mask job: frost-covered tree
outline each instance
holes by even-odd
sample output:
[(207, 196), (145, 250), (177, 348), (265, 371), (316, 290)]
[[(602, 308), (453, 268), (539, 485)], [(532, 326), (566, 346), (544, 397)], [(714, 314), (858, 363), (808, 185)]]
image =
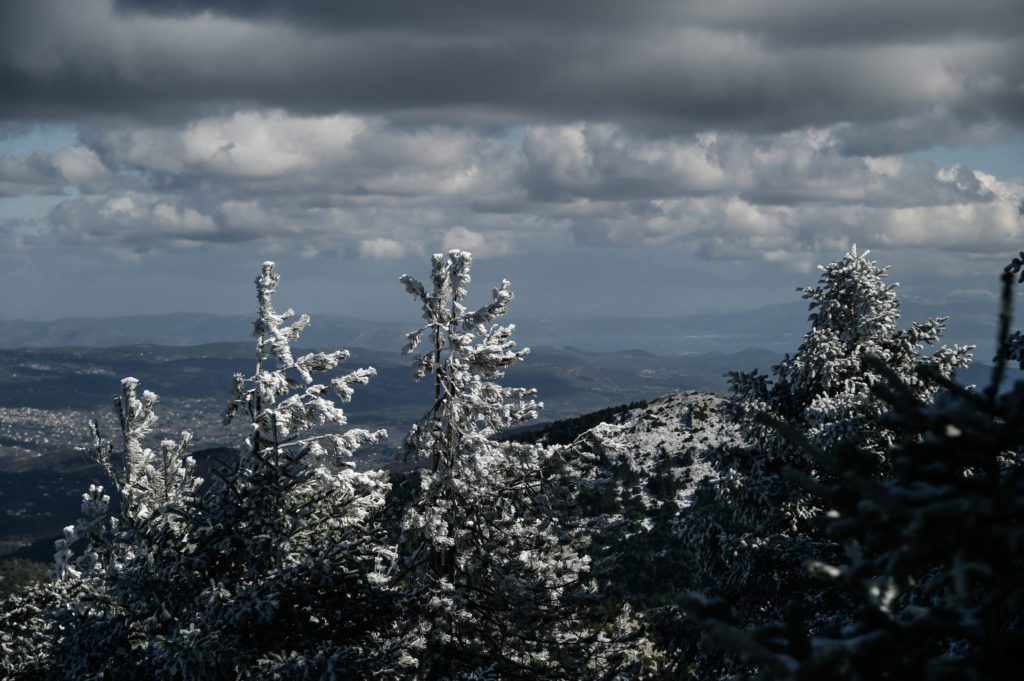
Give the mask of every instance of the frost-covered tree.
[(318, 678), (330, 672), (344, 678), (388, 673), (394, 648), (389, 639), (395, 595), (383, 573), (393, 557), (375, 520), (389, 486), (383, 473), (357, 471), (351, 457), (359, 446), (382, 439), (387, 433), (353, 429), (337, 432), (348, 420), (338, 402), (350, 401), (355, 383), (366, 383), (376, 372), (371, 368), (357, 370), (320, 384), (313, 376), (333, 369), (350, 354), (346, 351), (316, 352), (295, 357), (291, 347), (310, 320), (305, 314), (286, 326), (294, 312), (276, 313), (272, 301), (280, 279), (268, 261), (256, 281), (259, 312), (254, 329), (257, 359), (255, 372), (249, 377), (237, 375), (225, 419), (231, 421), (242, 413), (248, 424), (242, 455), (234, 468), (219, 472), (214, 488), (195, 505), (195, 526), (187, 548), (170, 567), (169, 579), (182, 572), (201, 575), (180, 585), (179, 609), (172, 613), (173, 629), (151, 636), (150, 649), (160, 664), (178, 669), (183, 676), (244, 675)]
[(121, 496), (124, 514), (134, 520), (144, 520), (151, 517), (166, 505), (184, 500), (194, 494), (203, 479), (195, 476), (195, 461), (186, 454), (193, 436), (187, 431), (182, 431), (179, 441), (163, 440), (158, 451), (145, 447), (144, 442), (158, 420), (155, 410), (158, 396), (147, 389), (140, 397), (137, 393), (139, 380), (129, 376), (121, 381), (122, 394), (114, 399), (115, 409), (122, 435), (121, 470), (113, 464), (113, 444), (103, 439), (97, 421), (90, 421), (93, 442), (88, 455), (102, 465)]
[(478, 433), (487, 435), (536, 417), (542, 405), (532, 399), (536, 390), (504, 387), (490, 380), (502, 377), (504, 369), (524, 359), (530, 349), (514, 350), (515, 342), (510, 338), (515, 326), (488, 325), (495, 319), (505, 314), (513, 295), (508, 280), (492, 291), (492, 302), (470, 313), (464, 303), (470, 278), (471, 253), (452, 249), (448, 254), (434, 254), (432, 262), (431, 291), (410, 275), (403, 275), (400, 281), (421, 304), (426, 325), (408, 334), (409, 342), (402, 352), (412, 354), (420, 345), (425, 335), (429, 337), (429, 348), (414, 358), (416, 380), (432, 375), (434, 386), (434, 403), (419, 423), (415, 424), (406, 441), (407, 451), (430, 458), (432, 472), (455, 465), (459, 442), (463, 435), (471, 437)]
[[(180, 547), (190, 531), (183, 518), (204, 481), (195, 474), (195, 461), (185, 453), (192, 436), (183, 431), (179, 440), (164, 440), (157, 451), (145, 446), (145, 441), (158, 420), (154, 408), (159, 398), (149, 390), (138, 396), (138, 379), (128, 377), (121, 382), (122, 393), (113, 400), (121, 431), (121, 450), (116, 453), (114, 444), (102, 437), (97, 421), (90, 422), (93, 443), (82, 451), (104, 468), (109, 478), (110, 494), (102, 485), (92, 485), (82, 496), (82, 515), (76, 523), (65, 528), (63, 538), (55, 542), (55, 583), (38, 587), (20, 606), (20, 611), (33, 614), (21, 627), (23, 634), (12, 646), (13, 658), (22, 660), (4, 671), (12, 676), (82, 676), (112, 664), (105, 673), (112, 677), (130, 675), (132, 666), (118, 668), (119, 657), (110, 651), (130, 650), (140, 635), (137, 606), (154, 598), (148, 589), (157, 554), (168, 546)], [(29, 657), (18, 646), (33, 641), (44, 651), (35, 667), (25, 665)], [(137, 578), (145, 573), (142, 585)]]
[(27, 619), (16, 635), (0, 637), (8, 676), (75, 678), (394, 678), (402, 623), (396, 612), (398, 594), (384, 573), (395, 559), (377, 517), (389, 486), (382, 472), (357, 472), (350, 456), (359, 445), (385, 437), (383, 431), (337, 430), (347, 419), (335, 400), (349, 401), (355, 383), (364, 383), (375, 373), (369, 368), (331, 379), (330, 386), (314, 382), (314, 374), (330, 370), (348, 355), (343, 351), (294, 356), (290, 347), (309, 318), (284, 326), (291, 313), (276, 314), (272, 299), (279, 280), (272, 263), (265, 263), (257, 283), (259, 314), (255, 327), (258, 366), (251, 377), (236, 376), (228, 417), (244, 412), (249, 424), (241, 457), (202, 487), (185, 452), (189, 438), (165, 442), (154, 452), (144, 442), (155, 423), (155, 394), (137, 394), (137, 380), (125, 379), (117, 405), (124, 450), (118, 456), (93, 423), (92, 456), (105, 468), (120, 499), (119, 511), (102, 488), (93, 486), (83, 499), (83, 520), (67, 529), (57, 548), (60, 580), (13, 604)]
[(791, 593), (803, 592), (811, 607), (831, 612), (802, 568), (805, 560), (833, 558), (840, 548), (808, 522), (821, 510), (819, 501), (793, 480), (791, 470), (821, 481), (831, 478), (786, 432), (795, 432), (812, 447), (827, 448), (850, 440), (877, 458), (882, 469), (888, 465), (885, 454), (897, 434), (883, 419), (889, 406), (871, 389), (881, 378), (874, 362), (881, 361), (901, 378), (919, 401), (931, 402), (938, 388), (918, 375), (923, 368), (946, 377), (970, 361), (969, 347), (941, 347), (930, 355), (922, 355), (922, 347), (938, 343), (947, 321), (943, 317), (899, 328), (900, 304), (895, 285), (885, 282), (888, 272), (854, 248), (840, 260), (823, 266), (818, 285), (803, 289), (803, 297), (809, 301), (811, 328), (797, 352), (772, 368), (771, 376), (755, 372), (731, 374), (731, 413), (749, 444), (715, 450), (708, 456), (718, 474), (701, 488), (697, 502), (683, 524), (683, 535), (694, 552), (706, 589), (733, 602), (750, 623), (772, 616)]
[[(279, 314), (272, 305), (279, 278), (272, 262), (264, 262), (260, 276), (256, 279), (259, 314), (254, 326), (257, 356), (256, 370), (251, 377), (236, 374), (231, 400), (224, 416), (228, 424), (242, 412), (250, 424), (243, 457), (232, 484), (240, 486), (239, 495), (250, 506), (251, 520), (260, 528), (252, 534), (266, 539), (260, 555), (273, 555), (279, 568), (287, 562), (291, 544), (299, 539), (308, 541), (312, 537), (307, 518), (291, 516), (284, 505), (287, 497), (295, 500), (309, 494), (316, 498), (318, 511), (334, 510), (335, 523), (356, 523), (381, 506), (388, 486), (382, 474), (356, 472), (351, 456), (358, 447), (383, 440), (387, 432), (351, 428), (341, 434), (328, 429), (346, 426), (347, 416), (331, 395), (341, 402), (348, 402), (354, 393), (353, 384), (366, 384), (377, 372), (372, 368), (359, 369), (332, 379), (329, 384), (314, 383), (313, 374), (332, 370), (351, 354), (346, 350), (308, 353), (295, 358), (290, 345), (310, 322), (305, 314), (289, 325), (283, 324), (295, 315), (291, 309)], [(269, 494), (274, 500), (269, 510), (255, 499)], [(295, 479), (308, 475), (310, 479), (300, 486)]]
[[(148, 389), (138, 396), (139, 379), (128, 377), (121, 380), (121, 394), (114, 398), (115, 411), (121, 431), (122, 450), (116, 456), (114, 444), (102, 436), (97, 420), (90, 421), (92, 445), (80, 449), (91, 459), (102, 466), (121, 503), (119, 513), (111, 513), (111, 500), (102, 485), (92, 485), (82, 498), (82, 516), (77, 523), (64, 529), (64, 537), (55, 543), (56, 574), (60, 579), (99, 574), (106, 568), (118, 568), (117, 561), (130, 556), (134, 546), (158, 523), (167, 523), (178, 529), (181, 524), (176, 512), (192, 500), (203, 481), (196, 473), (196, 461), (186, 454), (192, 437), (188, 431), (182, 431), (178, 440), (165, 439), (160, 443), (159, 452), (143, 445), (158, 420), (155, 410), (159, 397)], [(84, 547), (80, 556), (75, 554), (75, 545)]]
[(933, 403), (923, 399), (912, 384), (877, 359), (867, 361), (882, 377), (873, 392), (890, 408), (885, 420), (895, 439), (883, 459), (851, 440), (823, 449), (792, 433), (788, 437), (831, 476), (797, 476), (820, 509), (811, 520), (844, 549), (835, 561), (810, 561), (805, 568), (820, 579), (822, 588), (840, 592), (857, 607), (826, 625), (801, 603), (789, 603), (777, 621), (748, 629), (724, 603), (696, 603), (694, 608), (709, 640), (748, 661), (759, 677), (779, 679), (1016, 679), (1024, 663), (1024, 410), (1024, 382), (1018, 381), (1008, 390), (1001, 389), (1010, 346), (1011, 277), (1008, 271), (1004, 278), (1004, 302), (997, 364), (986, 390), (963, 388), (931, 367), (921, 367), (916, 378), (946, 389)]
[(841, 259), (819, 268), (823, 271), (817, 285), (803, 289), (803, 298), (809, 301), (811, 327), (798, 351), (773, 368), (771, 377), (756, 372), (731, 374), (731, 386), (735, 414), (759, 447), (758, 461), (792, 458), (801, 454), (766, 421), (778, 420), (800, 430), (815, 446), (826, 446), (854, 437), (865, 448), (880, 454), (892, 443), (892, 432), (878, 422), (887, 407), (870, 389), (880, 376), (864, 358), (879, 358), (913, 388), (920, 399), (929, 400), (936, 392), (935, 386), (921, 380), (915, 370), (929, 366), (946, 376), (969, 363), (971, 347), (941, 347), (931, 355), (922, 355), (922, 347), (938, 343), (949, 319), (935, 318), (899, 329), (900, 303), (895, 284), (886, 283), (889, 270), (866, 258), (869, 252), (859, 253), (855, 247)]
[(468, 252), (456, 250), (433, 256), (430, 289), (407, 274), (400, 279), (422, 307), (425, 326), (411, 333), (404, 352), (413, 353), (425, 340), (428, 348), (414, 359), (416, 379), (430, 377), (434, 383), (434, 403), (407, 438), (407, 449), (429, 464), (421, 473), (420, 488), (403, 517), (400, 567), (409, 582), (420, 589), (418, 626), (407, 647), (405, 662), (419, 678), (433, 679), (465, 674), (503, 678), (543, 678), (596, 677), (630, 661), (623, 654), (613, 660), (616, 639), (628, 633), (627, 617), (601, 631), (606, 622), (589, 620), (581, 606), (591, 598), (584, 532), (564, 514), (575, 493), (573, 476), (565, 476), (561, 450), (493, 439), (494, 434), (536, 416), (539, 405), (533, 398), (536, 391), (497, 384), (507, 368), (523, 360), (528, 350), (514, 350), (513, 327), (491, 323), (506, 312), (513, 295), (507, 280), (493, 290), (491, 302), (471, 312), (465, 303), (472, 259)]
[(314, 383), (313, 374), (331, 370), (350, 356), (349, 351), (315, 352), (294, 358), (290, 343), (297, 340), (311, 320), (305, 314), (289, 325), (284, 324), (296, 315), (291, 308), (280, 314), (273, 308), (273, 300), (280, 278), (274, 271), (275, 263), (268, 261), (263, 264), (260, 276), (256, 279), (259, 314), (254, 324), (257, 358), (255, 373), (250, 378), (236, 373), (231, 401), (225, 413), (225, 422), (230, 423), (241, 409), (247, 416), (254, 431), (246, 439), (246, 447), (255, 459), (285, 456), (287, 452), (308, 452), (324, 465), (347, 462), (356, 448), (362, 444), (375, 442), (387, 435), (384, 431), (371, 432), (360, 429), (350, 429), (343, 435), (327, 432), (302, 437), (304, 433), (325, 425), (346, 426), (347, 420), (344, 411), (329, 398), (332, 392), (342, 402), (349, 402), (354, 392), (353, 384), (366, 384), (377, 372), (372, 368), (359, 369), (331, 380), (329, 385)]
[(68, 603), (74, 602), (78, 595), (78, 584), (63, 580), (58, 580), (30, 586), (24, 593), (12, 595), (0, 602), (0, 679), (32, 681), (48, 678), (61, 678), (54, 655), (54, 649), (62, 634), (57, 623), (57, 615), (65, 611)]

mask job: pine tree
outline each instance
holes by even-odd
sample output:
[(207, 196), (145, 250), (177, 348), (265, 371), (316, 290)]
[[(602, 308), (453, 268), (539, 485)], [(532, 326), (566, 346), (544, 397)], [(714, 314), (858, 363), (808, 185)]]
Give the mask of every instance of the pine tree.
[(111, 678), (395, 678), (401, 633), (398, 596), (385, 573), (395, 555), (377, 518), (389, 486), (383, 472), (357, 472), (351, 456), (359, 445), (380, 440), (386, 433), (356, 429), (334, 432), (347, 421), (343, 411), (329, 396), (348, 402), (355, 383), (365, 383), (375, 372), (365, 368), (332, 379), (329, 386), (313, 382), (313, 374), (333, 369), (348, 352), (312, 353), (295, 358), (290, 347), (309, 320), (304, 316), (288, 327), (283, 324), (293, 313), (276, 314), (272, 301), (279, 279), (268, 261), (257, 279), (259, 317), (256, 323), (257, 367), (252, 377), (236, 376), (228, 417), (246, 413), (250, 425), (240, 459), (203, 486), (186, 451), (190, 437), (163, 442), (158, 452), (143, 446), (156, 421), (154, 393), (137, 394), (138, 380), (125, 378), (117, 405), (124, 451), (118, 456), (94, 422), (91, 455), (105, 468), (120, 499), (119, 511), (102, 487), (94, 486), (83, 498), (83, 518), (58, 543), (58, 580), (11, 604), (27, 621), (0, 639), (5, 651), (4, 673), (14, 677)]
[(918, 400), (929, 403), (938, 389), (918, 373), (924, 368), (945, 377), (969, 362), (969, 347), (940, 348), (930, 356), (922, 355), (922, 346), (938, 343), (947, 321), (945, 317), (898, 328), (900, 305), (895, 285), (886, 284), (887, 270), (854, 249), (840, 260), (824, 266), (817, 286), (803, 289), (803, 297), (809, 301), (811, 327), (798, 351), (773, 368), (769, 377), (755, 372), (731, 374), (730, 416), (737, 422), (749, 445), (717, 449), (708, 454), (718, 476), (703, 485), (690, 515), (683, 522), (684, 538), (695, 554), (705, 590), (734, 604), (741, 620), (752, 624), (773, 616), (792, 593), (802, 593), (810, 608), (829, 614), (839, 607), (810, 580), (801, 566), (809, 559), (830, 560), (837, 558), (839, 546), (808, 522), (820, 512), (820, 502), (794, 480), (790, 470), (823, 482), (831, 477), (802, 447), (796, 446), (786, 433), (797, 433), (813, 447), (826, 448), (851, 440), (878, 460), (881, 469), (890, 465), (884, 456), (897, 434), (882, 418), (889, 408), (871, 389), (881, 378), (874, 357), (900, 376)]
[[(160, 522), (179, 527), (178, 517), (173, 511), (188, 504), (204, 481), (196, 473), (196, 461), (186, 454), (192, 437), (188, 431), (182, 431), (178, 440), (163, 439), (158, 453), (143, 445), (158, 420), (154, 407), (160, 398), (148, 389), (138, 396), (139, 379), (128, 377), (121, 380), (121, 395), (114, 398), (115, 411), (121, 431), (122, 450), (117, 457), (114, 453), (114, 445), (102, 436), (98, 422), (92, 419), (89, 424), (92, 435), (92, 445), (80, 449), (102, 467), (120, 500), (120, 513), (111, 513), (110, 497), (101, 485), (92, 485), (82, 498), (82, 517), (76, 524), (65, 528), (64, 537), (55, 543), (56, 575), (61, 579), (100, 574), (106, 568), (118, 569), (119, 553), (132, 552), (131, 546), (144, 540), (144, 535)], [(83, 554), (77, 557), (73, 551), (76, 544), (84, 545)]]
[(77, 598), (79, 583), (62, 580), (55, 580), (34, 585), (22, 593), (12, 595), (0, 602), (0, 677), (6, 680), (33, 681), (40, 679), (62, 677), (53, 654), (63, 632), (58, 627), (56, 616), (65, 611), (68, 604)]
[(329, 672), (342, 677), (386, 676), (394, 666), (395, 645), (390, 636), (397, 596), (384, 573), (393, 558), (377, 519), (389, 486), (382, 472), (358, 472), (351, 457), (358, 447), (384, 439), (386, 432), (357, 429), (334, 432), (348, 422), (343, 410), (330, 396), (347, 403), (353, 395), (353, 384), (366, 383), (376, 371), (362, 368), (322, 384), (314, 381), (315, 374), (332, 370), (350, 354), (346, 351), (316, 352), (294, 357), (291, 346), (310, 321), (305, 314), (287, 326), (294, 312), (276, 313), (272, 301), (280, 279), (268, 261), (256, 280), (259, 315), (254, 326), (257, 360), (253, 376), (236, 375), (225, 421), (244, 415), (249, 425), (241, 456), (235, 468), (219, 472), (216, 486), (196, 504), (192, 544), (174, 563), (172, 574), (183, 571), (201, 574), (202, 580), (182, 585), (178, 610), (172, 613), (175, 629), (152, 636), (151, 650), (161, 665), (178, 667), (186, 675), (244, 675), (317, 678)]
[[(910, 382), (875, 357), (866, 361), (881, 377), (873, 392), (890, 410), (884, 420), (895, 441), (883, 458), (852, 440), (821, 449), (792, 431), (786, 436), (831, 476), (795, 475), (820, 508), (810, 521), (844, 549), (835, 562), (809, 561), (805, 569), (820, 579), (823, 588), (841, 593), (857, 606), (824, 628), (800, 603), (790, 602), (777, 621), (751, 628), (720, 602), (694, 603), (694, 610), (708, 639), (748, 661), (763, 679), (1016, 679), (1024, 662), (1024, 390), (1024, 381), (1019, 380), (1007, 391), (1001, 387), (1010, 358), (1011, 266), (1004, 276), (1004, 291), (997, 359), (988, 387), (981, 391), (955, 384), (934, 367), (921, 367)], [(922, 381), (944, 390), (934, 402), (922, 399), (916, 387)]]
[(611, 657), (614, 640), (629, 629), (625, 619), (618, 624), (623, 632), (600, 633), (601, 622), (586, 621), (579, 609), (590, 597), (584, 533), (563, 515), (575, 492), (575, 478), (563, 474), (562, 450), (493, 439), (494, 434), (536, 416), (539, 406), (532, 390), (506, 387), (496, 382), (507, 368), (523, 360), (528, 350), (514, 350), (513, 327), (490, 323), (505, 313), (513, 295), (507, 280), (492, 292), (492, 302), (472, 312), (465, 305), (472, 259), (468, 252), (454, 250), (433, 256), (430, 290), (408, 274), (400, 280), (421, 304), (426, 325), (410, 334), (405, 352), (412, 353), (426, 337), (430, 346), (414, 360), (416, 378), (433, 377), (434, 403), (407, 438), (407, 449), (425, 460), (429, 467), (421, 472), (419, 492), (405, 513), (401, 544), (403, 573), (420, 591), (419, 628), (408, 646), (406, 662), (422, 679), (448, 678), (461, 674), (515, 678), (557, 678), (595, 676), (625, 662)]
[[(295, 359), (290, 345), (310, 322), (305, 314), (288, 326), (283, 323), (295, 316), (291, 308), (280, 314), (273, 308), (273, 297), (280, 279), (272, 262), (264, 262), (260, 276), (256, 280), (259, 315), (254, 325), (257, 355), (256, 370), (250, 378), (236, 373), (231, 400), (224, 416), (225, 423), (231, 423), (241, 411), (251, 424), (239, 468), (232, 481), (252, 518), (254, 536), (264, 537), (265, 545), (256, 553), (261, 556), (274, 556), (275, 567), (285, 566), (292, 543), (313, 540), (307, 518), (290, 516), (286, 497), (309, 497), (297, 505), (316, 500), (316, 511), (325, 512), (324, 503), (333, 505), (333, 521), (339, 524), (357, 523), (382, 505), (388, 487), (382, 474), (356, 472), (351, 454), (361, 446), (378, 442), (387, 437), (385, 430), (373, 432), (352, 428), (341, 434), (316, 430), (347, 425), (347, 415), (331, 398), (331, 392), (342, 403), (352, 400), (353, 384), (366, 384), (377, 372), (372, 368), (359, 369), (331, 380), (330, 385), (314, 383), (313, 374), (332, 370), (351, 354), (346, 350), (308, 353)], [(256, 495), (272, 497), (270, 510), (255, 501)]]
[(93, 437), (91, 445), (82, 451), (104, 468), (118, 503), (112, 503), (111, 497), (102, 485), (92, 485), (82, 496), (82, 517), (64, 530), (64, 537), (55, 543), (55, 583), (40, 587), (24, 607), (34, 610), (35, 641), (45, 642), (45, 657), (50, 674), (81, 675), (103, 668), (110, 677), (129, 676), (133, 665), (117, 666), (124, 659), (111, 651), (131, 649), (140, 635), (135, 607), (153, 597), (136, 584), (140, 563), (150, 570), (161, 547), (180, 546), (189, 532), (180, 514), (194, 501), (203, 480), (195, 474), (195, 461), (185, 453), (192, 436), (183, 431), (179, 440), (163, 440), (158, 452), (143, 445), (158, 420), (155, 411), (158, 395), (146, 390), (140, 397), (137, 392), (139, 380), (128, 377), (121, 381), (121, 394), (113, 400), (121, 431), (122, 450), (116, 454), (114, 444), (102, 437), (97, 421), (89, 422)]

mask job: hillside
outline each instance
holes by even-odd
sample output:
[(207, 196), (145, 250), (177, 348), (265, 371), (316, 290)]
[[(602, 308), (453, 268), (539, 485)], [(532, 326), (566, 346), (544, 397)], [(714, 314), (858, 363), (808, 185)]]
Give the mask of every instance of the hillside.
[[(551, 444), (577, 444), (606, 459), (614, 468), (646, 482), (669, 470), (672, 478), (680, 487), (674, 500), (681, 508), (689, 504), (693, 487), (712, 472), (702, 459), (702, 451), (738, 441), (736, 428), (722, 417), (720, 409), (726, 400), (719, 394), (699, 390), (673, 391), (654, 400), (631, 403), (609, 408), (504, 435), (502, 439)], [(649, 506), (658, 504), (648, 489), (645, 497)]]
[(659, 496), (662, 487), (650, 488), (652, 481), (667, 473), (671, 477), (675, 494), (671, 499), (680, 508), (690, 505), (694, 486), (713, 472), (703, 459), (703, 453), (709, 449), (738, 442), (739, 436), (735, 427), (724, 419), (719, 411), (726, 399), (714, 393), (693, 390), (674, 392), (617, 415), (611, 421), (598, 425), (584, 433), (583, 439), (594, 447), (595, 451), (609, 460), (615, 469), (626, 471), (648, 483), (643, 488), (643, 504), (650, 509), (670, 500)]
[(677, 540), (680, 516), (692, 502), (697, 485), (713, 473), (706, 459), (707, 450), (738, 441), (737, 429), (723, 419), (720, 409), (725, 399), (708, 391), (676, 391), (643, 405), (619, 411), (608, 420), (581, 433), (572, 446), (594, 471), (593, 493), (582, 498), (584, 509), (599, 527), (590, 553), (602, 582), (601, 591), (609, 600), (629, 602), (640, 608), (674, 604), (677, 596), (694, 588), (691, 553)]

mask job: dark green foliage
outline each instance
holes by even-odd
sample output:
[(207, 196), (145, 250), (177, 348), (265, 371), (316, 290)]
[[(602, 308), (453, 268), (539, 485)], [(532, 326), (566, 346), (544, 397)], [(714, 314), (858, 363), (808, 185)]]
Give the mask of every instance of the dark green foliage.
[[(673, 461), (667, 457), (642, 481), (635, 471), (625, 470), (604, 461), (616, 477), (615, 483), (604, 484), (588, 497), (581, 497), (581, 515), (596, 519), (609, 516), (622, 518), (596, 532), (591, 547), (591, 555), (599, 569), (596, 574), (600, 578), (602, 594), (612, 602), (627, 602), (641, 611), (674, 603), (677, 595), (694, 587), (692, 554), (684, 544), (677, 541), (675, 523), (679, 510), (676, 500), (677, 492), (688, 484), (689, 480), (673, 477), (672, 465), (687, 465), (682, 461)], [(641, 502), (641, 498), (654, 499), (658, 507), (648, 508)]]
[[(663, 428), (677, 416), (671, 409), (649, 410), (628, 427), (593, 427), (648, 404), (635, 402), (495, 439), (490, 434), (506, 421), (489, 413), (485, 430), (470, 410), (438, 423), (464, 425), (423, 468), (389, 480), (384, 473), (358, 473), (341, 455), (377, 435), (358, 430), (331, 442), (331, 453), (295, 431), (278, 436), (279, 418), (344, 421), (314, 390), (299, 401), (262, 401), (268, 393), (236, 393), (235, 405), (256, 425), (244, 450), (200, 487), (193, 463), (182, 463), (180, 487), (157, 499), (149, 485), (122, 509), (95, 487), (84, 497), (83, 518), (64, 535), (64, 580), (33, 586), (6, 599), (0, 611), (0, 676), (7, 678), (142, 678), (713, 679), (734, 674), (776, 679), (1015, 679), (1024, 667), (1024, 381), (1001, 388), (1018, 334), (1010, 334), (1010, 274), (1024, 268), (1024, 256), (1008, 268), (997, 367), (985, 390), (966, 389), (947, 377), (966, 352), (961, 347), (922, 358), (918, 345), (938, 339), (940, 320), (897, 330), (898, 303), (879, 268), (854, 253), (827, 271), (821, 287), (809, 289), (815, 324), (800, 351), (766, 375), (736, 374), (734, 412), (748, 445), (701, 452), (692, 436), (631, 449), (623, 436)], [(694, 455), (719, 469), (687, 508)], [(675, 429), (718, 418), (713, 403), (701, 401)], [(337, 362), (337, 355), (309, 355), (296, 361), (315, 371)], [(299, 382), (270, 380), (261, 367), (253, 380), (284, 394)], [(343, 398), (371, 373), (356, 371), (335, 386)], [(153, 461), (154, 454), (126, 432), (126, 450)], [(450, 400), (480, 393), (472, 372), (459, 377), (478, 391), (452, 392)], [(5, 560), (15, 572), (31, 565)]]
[[(47, 651), (56, 674), (79, 678), (147, 678), (157, 669), (166, 678), (232, 679), (252, 675), (263, 678), (279, 667), (315, 679), (329, 666), (345, 678), (381, 673), (395, 667), (396, 647), (389, 641), (395, 629), (398, 592), (373, 580), (383, 532), (372, 517), (349, 527), (339, 527), (332, 519), (345, 517), (337, 508), (334, 516), (321, 513), (327, 500), (316, 502), (303, 493), (313, 473), (302, 454), (284, 465), (241, 467), (219, 473), (218, 481), (200, 498), (180, 512), (188, 516), (190, 533), (187, 539), (167, 523), (155, 522), (140, 526), (120, 541), (133, 541), (132, 556), (100, 580), (77, 582), (75, 599), (59, 604), (45, 617), (64, 632)], [(301, 536), (312, 528), (318, 541), (310, 542)]]
[[(126, 378), (116, 402), (123, 443), (118, 452), (94, 424), (90, 454), (106, 471), (119, 505), (98, 485), (82, 496), (82, 516), (57, 543), (57, 581), (6, 603), (22, 619), (5, 621), (2, 636), (6, 676), (125, 679), (154, 678), (194, 679), (363, 677), (394, 678), (403, 624), (397, 613), (399, 594), (385, 574), (393, 558), (380, 512), (389, 485), (383, 472), (357, 472), (350, 456), (362, 443), (378, 441), (384, 434), (359, 430), (307, 433), (311, 428), (345, 424), (346, 418), (323, 385), (312, 385), (312, 373), (331, 370), (348, 355), (344, 351), (293, 356), (288, 345), (309, 320), (303, 317), (287, 328), (281, 325), (292, 313), (275, 314), (270, 301), (278, 280), (269, 261), (257, 282), (261, 317), (256, 325), (258, 364), (252, 379), (237, 375), (231, 408), (249, 417), (245, 450), (205, 484), (195, 475), (196, 463), (185, 451), (192, 436), (183, 432), (180, 442), (164, 440), (156, 452), (142, 443), (156, 421), (156, 394), (137, 391), (138, 379)], [(332, 379), (330, 387), (343, 402), (351, 398), (354, 383), (366, 383), (374, 370), (362, 369)]]

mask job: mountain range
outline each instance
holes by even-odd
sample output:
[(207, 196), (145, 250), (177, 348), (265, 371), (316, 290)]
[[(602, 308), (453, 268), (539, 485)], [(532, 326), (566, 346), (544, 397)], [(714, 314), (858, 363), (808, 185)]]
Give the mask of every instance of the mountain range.
[[(554, 316), (511, 318), (517, 327), (516, 338), (525, 346), (569, 346), (590, 352), (610, 352), (629, 349), (661, 354), (734, 352), (748, 348), (761, 348), (781, 353), (794, 351), (808, 327), (808, 305), (800, 300), (738, 312), (720, 312), (661, 318), (638, 318), (603, 316)], [(0, 320), (0, 348), (45, 347), (103, 347), (143, 344), (182, 346), (247, 340), (252, 327), (252, 315), (177, 314), (141, 315), (105, 318), (72, 318), (48, 321)], [(374, 321), (327, 313), (312, 314), (312, 322), (302, 336), (302, 344), (311, 347), (361, 347), (379, 351), (396, 350), (404, 346), (406, 333), (416, 328), (417, 321)], [(977, 345), (981, 360), (990, 357), (996, 333), (997, 308), (995, 301), (982, 303), (958, 301), (940, 304), (905, 300), (902, 318), (905, 324), (939, 316), (951, 317), (945, 342)]]

